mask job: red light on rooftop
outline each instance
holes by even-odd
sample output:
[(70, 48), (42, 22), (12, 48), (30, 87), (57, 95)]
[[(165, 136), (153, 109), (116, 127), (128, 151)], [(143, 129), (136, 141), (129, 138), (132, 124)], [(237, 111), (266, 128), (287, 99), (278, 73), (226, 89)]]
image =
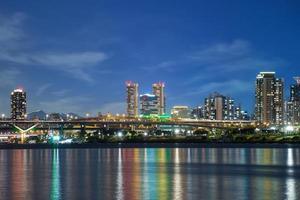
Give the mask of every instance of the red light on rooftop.
[(161, 81), (158, 82), (153, 84), (155, 85), (163, 87), (165, 86), (165, 83)]
[(128, 86), (132, 86), (137, 85), (137, 84), (130, 80), (126, 81), (125, 80), (125, 84)]

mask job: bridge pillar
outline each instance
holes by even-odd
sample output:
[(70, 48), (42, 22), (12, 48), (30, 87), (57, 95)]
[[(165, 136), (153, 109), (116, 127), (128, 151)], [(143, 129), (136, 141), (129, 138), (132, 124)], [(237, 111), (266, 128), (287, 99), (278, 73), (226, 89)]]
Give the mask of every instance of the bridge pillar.
[(135, 125), (131, 125), (131, 131), (135, 131), (136, 128)]
[(60, 137), (64, 136), (64, 125), (60, 125), (59, 131), (59, 135)]
[(80, 130), (80, 138), (84, 138), (86, 133), (85, 126), (84, 124), (80, 124), (81, 129)]

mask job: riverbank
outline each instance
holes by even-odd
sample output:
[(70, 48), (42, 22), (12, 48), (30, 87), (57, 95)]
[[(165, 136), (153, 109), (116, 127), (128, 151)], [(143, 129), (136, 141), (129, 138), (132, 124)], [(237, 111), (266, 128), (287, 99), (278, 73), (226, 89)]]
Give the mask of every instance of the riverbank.
[(0, 144), (0, 149), (48, 149), (55, 148), (66, 149), (71, 148), (69, 149), (76, 148), (81, 149), (88, 148), (300, 148), (300, 143), (295, 144), (287, 143), (83, 143), (81, 144)]

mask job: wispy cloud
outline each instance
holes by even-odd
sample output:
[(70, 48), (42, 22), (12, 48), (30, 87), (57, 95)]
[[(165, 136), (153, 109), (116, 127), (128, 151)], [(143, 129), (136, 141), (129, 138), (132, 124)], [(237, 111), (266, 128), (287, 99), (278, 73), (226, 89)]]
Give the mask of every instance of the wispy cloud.
[(41, 101), (39, 104), (40, 108), (41, 108), (48, 112), (57, 112), (62, 113), (60, 112), (68, 113), (66, 112), (84, 113), (85, 111), (84, 109), (88, 110), (88, 108), (83, 108), (82, 105), (89, 105), (90, 99), (90, 98), (85, 97), (70, 96), (66, 97), (57, 98), (54, 100), (45, 101)]
[(59, 90), (51, 92), (51, 94), (55, 95), (56, 97), (60, 97), (65, 96), (71, 91), (67, 89), (62, 89), (60, 90)]
[(6, 69), (0, 68), (0, 111), (1, 113), (5, 113), (8, 114), (8, 108), (10, 107), (9, 96), (12, 88), (19, 84), (19, 81), (22, 74), (20, 73), (22, 72), (17, 69), (11, 68), (10, 69)]
[(228, 42), (217, 43), (205, 46), (196, 51), (183, 55), (178, 56), (172, 60), (167, 60), (152, 66), (142, 69), (156, 71), (156, 70), (173, 71), (180, 74), (184, 68), (184, 72), (190, 71), (194, 74), (189, 74), (189, 78), (182, 82), (183, 85), (190, 85), (203, 82), (213, 78), (224, 77), (225, 72), (229, 74), (242, 72), (245, 73), (263, 70), (273, 70), (281, 66), (286, 65), (285, 61), (279, 58), (268, 57), (254, 48), (249, 41), (238, 39)]
[(126, 104), (123, 102), (114, 102), (105, 104), (101, 107), (100, 107), (99, 111), (103, 113), (109, 113), (107, 112), (114, 113), (125, 113), (125, 108)]
[(202, 49), (187, 57), (192, 60), (191, 61), (196, 63), (200, 67), (211, 70), (211, 71), (218, 70), (222, 70), (223, 72), (227, 72), (257, 69), (259, 67), (263, 67), (268, 66), (277, 67), (283, 63), (284, 61), (280, 59), (276, 58), (267, 58), (257, 53), (248, 41), (238, 39), (228, 43), (221, 43), (212, 45)]
[[(49, 52), (46, 50), (39, 50), (39, 53), (37, 53), (33, 50), (27, 48), (26, 51), (22, 50), (26, 46), (21, 46), (20, 42), (26, 35), (23, 27), (25, 22), (25, 15), (21, 13), (17, 13), (10, 16), (0, 16), (0, 60), (8, 62), (26, 66), (45, 67), (49, 69), (55, 70), (62, 71), (68, 74), (77, 79), (89, 82), (93, 82), (91, 70), (97, 67), (101, 67), (101, 63), (106, 60), (107, 60), (109, 56), (106, 53), (98, 51), (90, 51), (70, 52), (66, 52), (59, 50), (53, 52)], [(108, 71), (104, 69), (104, 73)]]
[(174, 61), (170, 60), (168, 61), (164, 61), (155, 65), (145, 66), (141, 68), (147, 71), (166, 70), (164, 71), (173, 71), (173, 66), (175, 66), (182, 62), (183, 61), (176, 60), (178, 61), (172, 60)]
[(228, 80), (230, 81), (220, 82), (210, 82), (195, 89), (188, 93), (186, 93), (186, 96), (190, 96), (199, 95), (205, 96), (215, 91), (218, 92), (218, 91), (222, 91), (222, 93), (226, 95), (234, 93), (242, 93), (247, 92), (253, 89), (253, 85), (252, 82), (237, 80)]
[(23, 23), (26, 18), (26, 16), (22, 13), (16, 13), (10, 16), (6, 16), (0, 15), (0, 43), (3, 49), (4, 48), (11, 48), (15, 47), (20, 40), (24, 37), (24, 33), (22, 29)]
[(0, 79), (1, 81), (0, 88), (3, 87), (13, 87), (11, 86), (15, 87), (15, 84), (16, 86), (18, 80), (18, 76), (22, 75), (20, 74), (22, 73), (18, 70), (13, 68), (9, 69), (3, 69), (1, 70), (0, 68)]
[(46, 93), (46, 90), (50, 88), (52, 85), (53, 84), (47, 83), (46, 84), (39, 86), (36, 91), (36, 96), (41, 96), (45, 91)]

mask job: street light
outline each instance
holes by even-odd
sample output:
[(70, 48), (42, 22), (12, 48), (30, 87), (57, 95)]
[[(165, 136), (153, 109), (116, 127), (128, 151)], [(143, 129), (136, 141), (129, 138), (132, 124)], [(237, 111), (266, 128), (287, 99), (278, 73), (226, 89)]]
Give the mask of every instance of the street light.
[(294, 127), (290, 125), (289, 125), (285, 127), (286, 132), (289, 132), (287, 133), (292, 132), (294, 131)]
[(5, 114), (3, 113), (1, 115), (3, 121), (5, 117)]

